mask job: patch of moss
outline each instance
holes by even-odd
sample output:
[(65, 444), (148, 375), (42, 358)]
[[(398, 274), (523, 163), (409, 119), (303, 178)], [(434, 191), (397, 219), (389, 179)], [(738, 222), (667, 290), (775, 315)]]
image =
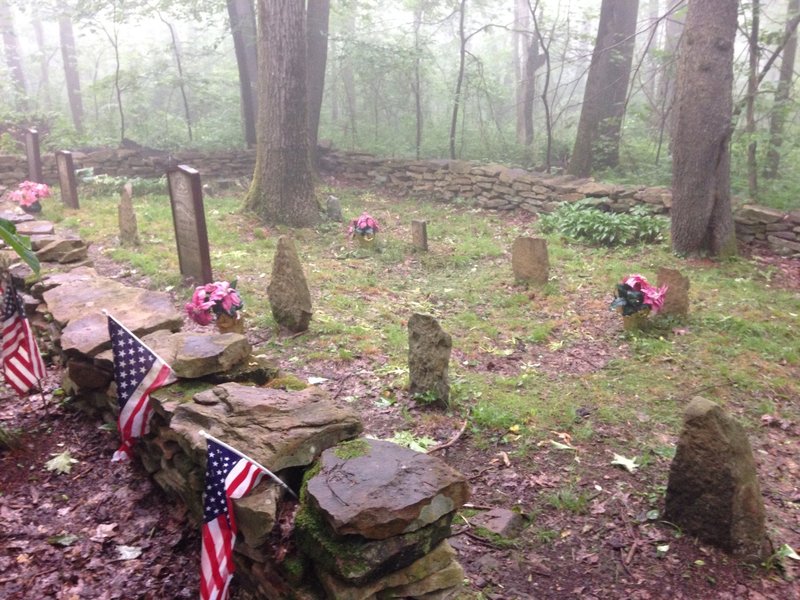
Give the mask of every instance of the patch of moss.
[(343, 460), (347, 460), (367, 455), (370, 450), (370, 445), (365, 439), (360, 438), (353, 440), (343, 442), (334, 447), (334, 453), (336, 457)]
[(298, 546), (306, 555), (315, 557), (316, 560), (320, 560), (330, 571), (337, 572), (338, 570), (331, 560), (347, 564), (352, 572), (360, 573), (369, 569), (368, 565), (360, 560), (364, 549), (364, 540), (355, 536), (351, 536), (337, 539), (326, 524), (321, 514), (306, 502), (302, 502), (295, 519), (295, 527), (299, 534), (297, 538)]
[(291, 584), (296, 586), (301, 584), (306, 578), (306, 574), (309, 567), (308, 561), (303, 555), (296, 553), (287, 557), (280, 566), (287, 579)]
[(175, 383), (159, 389), (151, 393), (151, 397), (161, 402), (176, 401), (181, 403), (191, 402), (194, 395), (201, 392), (215, 387), (214, 384), (195, 379), (180, 379)]
[(286, 374), (274, 378), (267, 383), (264, 387), (276, 389), (283, 389), (289, 391), (297, 391), (305, 389), (308, 385), (294, 375)]
[(473, 529), (473, 534), (489, 542), (498, 547), (506, 549), (507, 548), (516, 548), (518, 545), (517, 541), (504, 537), (489, 530), (481, 526), (478, 526)]
[(303, 475), (300, 489), (299, 498), (301, 505), (305, 505), (307, 500), (307, 488), (308, 482), (320, 472), (322, 467), (321, 462), (317, 461), (306, 470)]

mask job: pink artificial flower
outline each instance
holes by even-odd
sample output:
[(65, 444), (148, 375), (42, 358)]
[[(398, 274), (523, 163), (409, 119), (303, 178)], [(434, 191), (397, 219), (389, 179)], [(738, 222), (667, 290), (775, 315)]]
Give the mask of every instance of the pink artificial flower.
[(232, 315), (235, 311), (241, 307), (242, 303), (240, 297), (235, 289), (231, 288), (227, 293), (221, 300), (221, 304), (223, 311), (227, 313)]
[(644, 296), (643, 304), (649, 306), (652, 313), (655, 314), (663, 308), (664, 301), (668, 286), (657, 287), (650, 285), (644, 277), (638, 274), (632, 274), (623, 280), (623, 283), (629, 286), (636, 291), (642, 292)]
[(201, 325), (209, 325), (213, 320), (213, 315), (210, 310), (206, 310), (199, 307), (192, 303), (186, 303), (185, 307), (187, 314), (192, 320)]
[(31, 206), (39, 200), (51, 196), (50, 188), (46, 184), (29, 181), (24, 181), (18, 185), (18, 189), (10, 193), (9, 196), (12, 200), (18, 203), (22, 206)]

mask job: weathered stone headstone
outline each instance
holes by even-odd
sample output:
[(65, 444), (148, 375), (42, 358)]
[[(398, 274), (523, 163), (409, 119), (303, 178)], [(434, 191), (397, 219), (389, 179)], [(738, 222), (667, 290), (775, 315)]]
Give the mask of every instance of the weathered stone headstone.
[(127, 182), (124, 186), (121, 195), (120, 203), (118, 207), (118, 216), (120, 232), (120, 245), (123, 247), (137, 247), (140, 243), (136, 216), (132, 202), (132, 196), (133, 188), (131, 183)]
[(539, 238), (523, 237), (516, 238), (512, 247), (512, 270), (516, 281), (540, 285), (546, 284), (549, 276), (549, 260), (546, 240)]
[(287, 236), (279, 236), (276, 251), (273, 261), (271, 277), (267, 290), (273, 316), (278, 324), (296, 333), (307, 330), (313, 313), (310, 294), (305, 276), (293, 240)]
[(333, 195), (329, 195), (327, 200), (326, 209), (327, 217), (332, 221), (339, 222), (343, 222), (343, 216), (342, 212), (341, 203), (339, 199)]
[(449, 400), (449, 386), (448, 371), (452, 342), (451, 336), (442, 330), (435, 318), (429, 315), (413, 314), (408, 322), (409, 340), (409, 369), (410, 381), (409, 390), (411, 394), (432, 394), (438, 403), (446, 405)]
[(180, 165), (167, 173), (175, 233), (181, 274), (199, 283), (209, 283), (213, 280), (204, 210), (201, 179), (198, 171), (185, 165)]
[(665, 315), (672, 315), (682, 317), (687, 317), (689, 310), (689, 293), (690, 283), (689, 278), (683, 275), (677, 270), (664, 267), (660, 267), (657, 273), (657, 286), (661, 287), (665, 285), (668, 287), (665, 297), (664, 304), (659, 313)]
[(716, 404), (702, 397), (695, 397), (685, 410), (684, 425), (670, 470), (666, 499), (665, 519), (681, 527), (688, 533), (752, 562), (760, 562), (766, 555), (765, 512), (751, 447), (743, 428)]
[(415, 249), (426, 251), (428, 250), (427, 229), (427, 222), (423, 220), (412, 220), (412, 243)]
[(43, 184), (42, 165), (38, 130), (30, 128), (26, 130), (25, 135), (26, 154), (28, 170), (28, 180)]
[(69, 208), (76, 209), (80, 209), (77, 191), (77, 184), (74, 167), (72, 153), (68, 151), (58, 151), (55, 156), (62, 203)]

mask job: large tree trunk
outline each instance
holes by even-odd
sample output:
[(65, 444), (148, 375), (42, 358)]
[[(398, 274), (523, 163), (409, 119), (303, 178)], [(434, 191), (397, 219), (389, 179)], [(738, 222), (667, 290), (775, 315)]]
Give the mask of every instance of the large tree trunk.
[(780, 75), (770, 119), (770, 135), (769, 144), (763, 176), (768, 179), (777, 178), (781, 159), (780, 148), (783, 142), (783, 131), (789, 109), (797, 48), (797, 26), (791, 22), (800, 12), (800, 0), (789, 0), (787, 11), (787, 32), (789, 36), (782, 53)]
[(512, 34), (512, 58), (514, 65), (516, 122), (516, 131), (517, 143), (521, 145), (525, 144), (526, 136), (525, 101), (525, 65), (528, 49), (529, 12), (527, 0), (514, 0), (514, 28)]
[(330, 0), (312, 0), (308, 2), (307, 15), (307, 47), (308, 57), (309, 139), (313, 162), (316, 163), (320, 116), (323, 99), (328, 46), (328, 30), (330, 7)]
[(38, 8), (34, 8), (31, 22), (33, 27), (36, 40), (39, 57), (40, 67), (40, 83), (39, 88), (40, 106), (44, 111), (49, 111), (52, 105), (50, 89), (49, 70), (49, 58), (42, 24)]
[(0, 29), (2, 34), (4, 50), (6, 64), (14, 84), (15, 96), (15, 104), (18, 110), (28, 110), (26, 84), (19, 51), (19, 45), (17, 35), (14, 28), (13, 17), (7, 0), (0, 0)]
[(660, 120), (658, 145), (655, 163), (659, 163), (663, 139), (666, 132), (671, 136), (673, 119), (673, 112), (675, 92), (675, 78), (678, 50), (683, 33), (686, 10), (683, 4), (684, 0), (670, 0), (664, 35), (663, 65), (658, 82), (658, 93), (657, 97), (658, 111)]
[(83, 134), (83, 108), (80, 81), (77, 62), (76, 50), (71, 18), (62, 14), (59, 18), (59, 25), (61, 52), (70, 109), (74, 127), (79, 134)]
[(679, 254), (694, 255), (705, 254), (716, 256), (735, 254), (735, 241), (730, 194), (730, 164), (729, 145), (732, 128), (731, 119), (732, 111), (733, 53), (737, 22), (738, 0), (692, 0), (689, 5), (682, 45), (679, 58), (673, 146), (673, 202), (671, 214), (672, 250)]
[(189, 105), (185, 81), (186, 81), (182, 64), (181, 53), (177, 35), (172, 24), (164, 18), (162, 14), (157, 12), (159, 19), (166, 25), (170, 32), (171, 44), (178, 74), (178, 83), (181, 94), (185, 121), (187, 128), (188, 140), (192, 141), (193, 137), (191, 113)]
[(596, 169), (617, 166), (619, 161), (619, 140), (632, 62), (639, 0), (603, 0), (596, 42), (589, 69), (575, 145), (568, 169), (568, 173), (581, 177), (587, 177)]
[(305, 9), (302, 2), (295, 0), (258, 0), (259, 80), (260, 105), (258, 127), (257, 155), (253, 180), (245, 206), (267, 222), (298, 227), (313, 226), (320, 221), (319, 207), (314, 196), (313, 172), (310, 159), (307, 110)]
[(227, 0), (227, 5), (238, 70), (240, 87), (240, 102), (242, 117), (242, 125), (246, 144), (249, 149), (256, 145), (256, 126), (258, 99), (257, 88), (258, 84), (257, 37), (255, 18), (253, 7), (253, 0)]

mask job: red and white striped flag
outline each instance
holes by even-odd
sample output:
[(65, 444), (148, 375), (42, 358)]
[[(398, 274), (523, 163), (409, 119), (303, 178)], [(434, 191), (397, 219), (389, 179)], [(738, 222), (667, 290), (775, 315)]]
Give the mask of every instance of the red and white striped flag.
[(202, 530), (201, 571), (201, 600), (226, 600), (234, 569), (232, 554), (237, 531), (232, 503), (232, 499), (240, 498), (249, 492), (260, 480), (264, 473), (257, 464), (231, 448), (212, 439), (207, 439), (208, 454), (205, 481), (204, 504), (204, 516)]
[(151, 410), (149, 402), (150, 393), (161, 387), (178, 380), (172, 369), (137, 337), (108, 314), (108, 327), (111, 340), (114, 359), (114, 376), (117, 386), (117, 394), (120, 410), (118, 426), (122, 443), (111, 459), (115, 462), (128, 460), (132, 455), (133, 441), (147, 433)]
[(41, 381), (45, 375), (45, 366), (29, 323), (25, 315), (22, 303), (14, 287), (12, 282), (9, 278), (4, 291), (2, 326), (2, 351), (3, 371), (6, 383), (21, 395), (25, 394), (34, 386), (41, 388)]

